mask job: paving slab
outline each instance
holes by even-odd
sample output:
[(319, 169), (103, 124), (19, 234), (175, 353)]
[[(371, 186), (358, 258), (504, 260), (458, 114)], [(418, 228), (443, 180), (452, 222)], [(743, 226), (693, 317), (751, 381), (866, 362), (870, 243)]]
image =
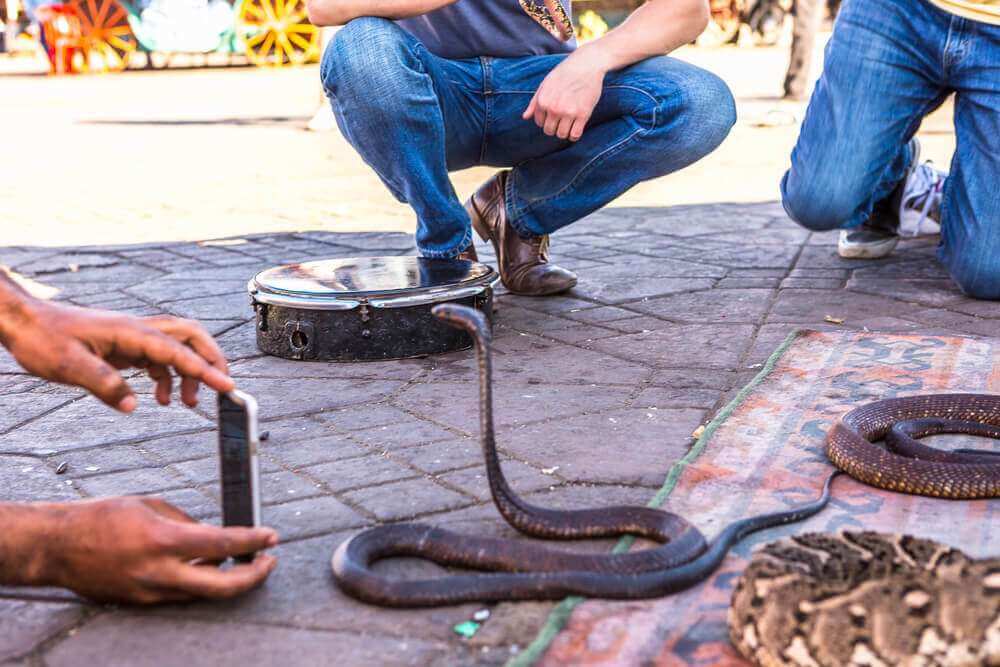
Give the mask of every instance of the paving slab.
[(86, 397), (46, 414), (44, 418), (30, 421), (14, 429), (3, 436), (2, 450), (23, 453), (46, 454), (102, 445), (137, 441), (152, 437), (204, 429), (213, 424), (209, 419), (174, 403), (167, 408), (157, 405), (149, 396), (142, 400), (130, 416), (117, 413), (92, 397)]
[(81, 604), (58, 603), (9, 599), (0, 599), (0, 618), (4, 619), (0, 626), (0, 663), (26, 656), (39, 644), (71, 628), (82, 620), (87, 612)]
[[(281, 664), (294, 654), (296, 664), (342, 664), (501, 665), (527, 648), (552, 608), (552, 603), (487, 605), (493, 614), (473, 640), (461, 640), (451, 629), (484, 604), (409, 611), (379, 609), (347, 598), (330, 580), (329, 559), (337, 545), (355, 531), (383, 523), (415, 519), (465, 532), (525, 539), (504, 523), (489, 500), (478, 441), (476, 360), (470, 351), (408, 361), (370, 364), (299, 363), (268, 357), (259, 352), (242, 285), (255, 269), (285, 258), (409, 252), (410, 236), (324, 232), (241, 236), (230, 250), (190, 243), (11, 251), (7, 256), (31, 268), (38, 283), (60, 289), (56, 299), (129, 311), (163, 310), (201, 317), (229, 357), (238, 385), (259, 397), (267, 439), (261, 446), (265, 522), (280, 530), (279, 567), (265, 587), (237, 600), (144, 610), (83, 607), (65, 592), (0, 588), (0, 605), (26, 605), (22, 624), (0, 635), (0, 652), (26, 664)], [(542, 300), (497, 293), (495, 339), (497, 441), (513, 486), (540, 505), (567, 509), (649, 501), (671, 464), (688, 452), (694, 430), (722, 408), (794, 328), (996, 334), (1000, 305), (968, 300), (943, 274), (927, 241), (906, 241), (886, 260), (851, 262), (835, 257), (835, 234), (808, 235), (791, 223), (774, 203), (622, 209), (596, 214), (553, 239), (554, 255), (568, 257), (581, 272), (581, 285), (568, 295)], [(0, 355), (0, 498), (7, 500), (66, 500), (130, 493), (158, 495), (202, 521), (220, 522), (214, 403), (206, 393), (198, 409), (155, 407), (147, 379), (133, 378), (141, 400), (134, 416), (118, 415), (93, 399), (31, 379), (7, 355)], [(441, 576), (444, 570), (411, 558), (377, 566), (391, 576)], [(613, 544), (604, 540), (556, 547), (600, 551)], [(79, 255), (78, 271), (61, 269)]]
[(212, 664), (239, 666), (250, 664), (275, 665), (289, 660), (288, 647), (294, 646), (294, 663), (298, 665), (329, 665), (333, 656), (344, 664), (427, 665), (446, 652), (441, 646), (419, 639), (373, 641), (366, 637), (346, 633), (266, 626), (259, 627), (227, 622), (203, 624), (150, 617), (117, 615), (100, 617), (69, 638), (55, 645), (45, 660), (52, 667), (88, 664), (117, 665), (134, 667), (171, 665), (202, 664), (206, 656), (212, 655)]

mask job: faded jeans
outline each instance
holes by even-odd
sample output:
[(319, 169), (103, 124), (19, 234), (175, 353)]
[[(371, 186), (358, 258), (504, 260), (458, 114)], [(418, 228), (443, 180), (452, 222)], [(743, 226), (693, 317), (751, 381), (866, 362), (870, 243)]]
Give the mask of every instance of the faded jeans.
[(716, 149), (735, 123), (735, 106), (728, 88), (717, 76), (671, 57), (654, 57), (605, 76), (603, 94), (581, 139), (574, 143), (545, 135), (532, 121), (520, 118), (541, 81), (566, 55), (450, 60), (432, 55), (417, 39), (389, 20), (360, 17), (342, 28), (325, 51), (321, 67), (322, 81), (342, 133), (400, 202), (409, 203), (417, 215), (417, 246), (426, 257), (454, 257), (471, 243), (471, 222), (451, 184), (448, 171), (479, 165), (513, 168), (507, 182), (507, 216), (520, 236), (547, 235), (597, 210), (638, 183), (684, 168)]
[(1000, 32), (1000, 27), (964, 19), (940, 10), (924, 0), (844, 0), (826, 51), (825, 68), (813, 94), (782, 187), (783, 204), (791, 217), (809, 229), (822, 230), (859, 225), (869, 218), (876, 204), (886, 199), (901, 181), (912, 158), (907, 144), (924, 118), (953, 91), (956, 148), (943, 194), (939, 257), (963, 291), (975, 298), (1000, 299)]

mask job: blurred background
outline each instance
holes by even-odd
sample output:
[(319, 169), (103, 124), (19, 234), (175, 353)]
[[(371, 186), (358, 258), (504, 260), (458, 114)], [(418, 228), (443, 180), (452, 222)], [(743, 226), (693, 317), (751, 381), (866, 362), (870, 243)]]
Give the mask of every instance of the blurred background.
[[(181, 241), (290, 230), (365, 231), (413, 231), (411, 210), (395, 201), (339, 134), (323, 99), (316, 62), (331, 31), (322, 32), (307, 22), (304, 0), (79, 0), (54, 4), (31, 0), (0, 0), (0, 245), (79, 245)], [(712, 22), (700, 38), (673, 55), (717, 73), (730, 85), (738, 101), (739, 122), (726, 142), (708, 158), (679, 173), (638, 186), (615, 202), (616, 206), (665, 206), (694, 203), (774, 201), (801, 121), (809, 91), (822, 66), (822, 49), (828, 37), (837, 4), (784, 0), (711, 0)], [(624, 20), (638, 0), (580, 0), (573, 5), (579, 39), (594, 39)], [(946, 167), (954, 147), (948, 103), (921, 127), (925, 156)], [(804, 91), (789, 96), (785, 82), (795, 33)], [(454, 174), (456, 189), (463, 198), (493, 171), (479, 167)], [(816, 32), (815, 41), (801, 38), (806, 32)]]

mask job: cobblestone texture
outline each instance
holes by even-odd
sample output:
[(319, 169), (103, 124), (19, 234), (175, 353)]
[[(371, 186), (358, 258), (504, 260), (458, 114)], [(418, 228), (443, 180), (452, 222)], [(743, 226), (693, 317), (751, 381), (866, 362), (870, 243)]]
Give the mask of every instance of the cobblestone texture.
[[(472, 642), (457, 638), (450, 626), (470, 617), (477, 605), (419, 611), (381, 610), (343, 597), (328, 577), (328, 561), (336, 545), (351, 532), (377, 523), (415, 518), (465, 531), (512, 536), (489, 503), (478, 449), (474, 363), (470, 352), (404, 362), (350, 365), (290, 362), (261, 355), (255, 345), (244, 281), (256, 271), (286, 260), (347, 256), (362, 250), (396, 255), (413, 252), (406, 234), (317, 233), (250, 236), (223, 248), (192, 243), (72, 249), (0, 248), (0, 263), (56, 291), (54, 299), (141, 314), (167, 312), (200, 318), (225, 346), (240, 386), (258, 395), (269, 439), (263, 444), (264, 519), (282, 532), (279, 568), (264, 588), (234, 602), (146, 610), (93, 608), (59, 591), (0, 590), (0, 615), (18, 619), (0, 629), (0, 657), (21, 664), (279, 664), (294, 655), (296, 664), (341, 664), (500, 664), (532, 639), (550, 604), (500, 604)], [(835, 257), (832, 234), (808, 235), (794, 226), (776, 204), (619, 209), (595, 214), (553, 239), (555, 260), (580, 267), (581, 284), (568, 296), (534, 300), (501, 293), (497, 299), (496, 366), (499, 443), (514, 486), (541, 504), (565, 507), (647, 501), (669, 467), (692, 444), (691, 433), (729, 399), (791, 330), (798, 327), (930, 331), (990, 335), (996, 333), (1000, 306), (964, 299), (935, 260), (933, 240), (907, 241), (887, 260), (852, 262)], [(192, 410), (154, 407), (145, 380), (136, 379), (144, 397), (135, 416), (121, 417), (79, 393), (29, 379), (8, 357), (0, 357), (0, 497), (13, 500), (82, 498), (123, 493), (157, 493), (202, 519), (219, 521), (212, 401)], [(388, 566), (410, 576), (438, 568), (405, 560)], [(186, 258), (180, 269), (163, 256)]]

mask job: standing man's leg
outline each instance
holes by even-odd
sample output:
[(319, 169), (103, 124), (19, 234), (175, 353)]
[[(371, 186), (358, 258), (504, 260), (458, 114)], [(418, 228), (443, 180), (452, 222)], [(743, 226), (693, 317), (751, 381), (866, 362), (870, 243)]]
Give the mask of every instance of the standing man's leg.
[(954, 117), (956, 137), (956, 148), (950, 172), (945, 185), (942, 213), (940, 258), (964, 292), (973, 298), (1000, 300), (1000, 190), (996, 187), (1000, 171), (1000, 27), (954, 17), (950, 56), (952, 75), (951, 83), (956, 90)]
[(482, 108), (479, 64), (475, 61), (448, 61), (430, 54), (419, 41), (390, 20), (371, 17), (355, 19), (339, 30), (324, 55), (321, 67), (322, 80), (342, 133), (400, 201), (411, 205), (417, 216), (416, 244), (424, 256), (432, 258), (474, 257), (469, 217), (455, 193), (447, 170), (471, 165), (476, 159), (482, 135)]
[(816, 36), (822, 22), (825, 6), (824, 0), (795, 0), (794, 9), (793, 35), (788, 69), (784, 83), (784, 91), (785, 97), (797, 100), (805, 99), (808, 86), (811, 80), (811, 68)]
[(606, 76), (603, 93), (580, 140), (572, 142), (547, 135), (531, 121), (521, 117), (546, 74), (562, 60), (562, 55), (487, 61), (485, 77), (489, 110), (481, 163), (496, 166), (513, 166), (512, 171), (499, 173), (475, 194), (468, 204), (474, 225), (498, 246), (498, 259), (505, 284), (514, 291), (538, 294), (556, 290), (565, 283), (565, 276), (553, 274), (544, 267), (546, 236), (600, 208), (640, 182), (682, 169), (707, 155), (722, 142), (735, 122), (735, 105), (730, 91), (717, 76), (671, 57), (654, 57)]
[[(855, 227), (871, 221), (877, 206), (881, 207), (915, 169), (915, 142), (909, 142), (924, 116), (939, 105), (948, 91), (942, 61), (950, 24), (947, 16), (923, 0), (846, 0), (840, 11), (831, 40), (827, 46), (825, 68), (812, 97), (788, 171), (781, 184), (783, 203), (791, 218), (808, 228), (818, 230)], [(895, 233), (884, 232), (877, 244), (863, 239), (855, 244), (848, 235), (842, 235), (840, 252), (848, 257), (856, 245), (870, 256), (886, 255), (897, 242)]]

